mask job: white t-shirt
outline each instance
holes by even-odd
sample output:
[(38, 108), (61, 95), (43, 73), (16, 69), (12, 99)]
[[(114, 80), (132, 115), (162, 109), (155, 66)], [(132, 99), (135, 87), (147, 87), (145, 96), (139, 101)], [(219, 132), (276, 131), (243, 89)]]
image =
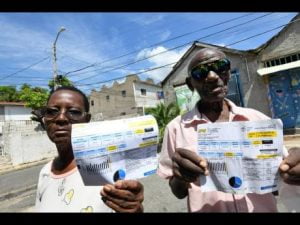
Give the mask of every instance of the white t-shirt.
[(101, 199), (100, 192), (103, 186), (85, 186), (83, 182), (77, 167), (66, 173), (60, 175), (56, 175), (51, 172), (52, 161), (44, 166), (41, 171), (39, 177), (36, 199), (36, 203), (35, 207), (37, 212), (113, 212), (113, 210), (106, 206)]

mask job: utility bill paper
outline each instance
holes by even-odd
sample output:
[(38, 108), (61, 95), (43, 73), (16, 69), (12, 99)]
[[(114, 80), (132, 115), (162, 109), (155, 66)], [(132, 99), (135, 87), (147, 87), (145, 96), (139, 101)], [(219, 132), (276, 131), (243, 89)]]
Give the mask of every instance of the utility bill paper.
[(211, 191), (219, 191), (236, 194), (255, 193), (262, 194), (272, 192), (278, 190), (278, 181), (279, 177), (278, 170), (280, 164), (282, 160), (283, 140), (283, 127), (280, 119), (274, 119), (270, 120), (233, 122), (199, 124), (197, 128), (198, 134), (198, 154), (207, 159), (208, 163), (209, 176), (200, 175), (201, 190), (204, 192)]
[(77, 124), (72, 125), (72, 145), (75, 159), (82, 178), (85, 185), (94, 186), (103, 185), (109, 183), (113, 183), (120, 179), (138, 179), (155, 173), (157, 168), (157, 155), (158, 133), (158, 127), (155, 119), (152, 115), (138, 117), (125, 119)]

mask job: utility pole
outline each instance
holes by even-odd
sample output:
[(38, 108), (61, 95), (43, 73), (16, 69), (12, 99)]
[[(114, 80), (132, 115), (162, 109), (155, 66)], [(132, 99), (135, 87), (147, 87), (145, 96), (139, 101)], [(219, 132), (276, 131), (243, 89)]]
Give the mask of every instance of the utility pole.
[(66, 29), (63, 27), (62, 26), (57, 34), (56, 38), (53, 44), (53, 68), (54, 72), (53, 70), (54, 73), (53, 78), (54, 86), (54, 90), (56, 90), (57, 86), (56, 82), (57, 76), (58, 75), (57, 72), (57, 67), (56, 60), (57, 62), (56, 51), (56, 43), (61, 32), (65, 31)]

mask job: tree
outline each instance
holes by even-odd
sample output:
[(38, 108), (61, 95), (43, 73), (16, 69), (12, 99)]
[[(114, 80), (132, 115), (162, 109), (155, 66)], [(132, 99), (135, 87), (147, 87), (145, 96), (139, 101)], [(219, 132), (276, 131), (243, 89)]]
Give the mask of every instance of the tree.
[(42, 117), (43, 113), (42, 112), (46, 104), (49, 94), (48, 90), (40, 87), (33, 87), (33, 88), (29, 85), (24, 83), (20, 89), (19, 98), (24, 102), (26, 107), (29, 107), (33, 109), (32, 114), (34, 115), (30, 118), (33, 120), (41, 123), (42, 125)]
[[(71, 81), (64, 75), (60, 75), (56, 76), (56, 78), (55, 83), (59, 86), (73, 86), (72, 81)], [(51, 91), (52, 90), (54, 89), (54, 79), (53, 79), (49, 81), (48, 85)]]
[(0, 101), (14, 102), (18, 102), (20, 101), (18, 92), (15, 86), (0, 86)]
[(177, 103), (173, 102), (167, 106), (166, 105), (162, 103), (158, 104), (155, 108), (146, 108), (145, 110), (145, 114), (149, 114), (154, 116), (158, 124), (159, 130), (159, 142), (161, 145), (163, 138), (165, 129), (168, 123), (173, 119), (180, 114), (180, 109)]

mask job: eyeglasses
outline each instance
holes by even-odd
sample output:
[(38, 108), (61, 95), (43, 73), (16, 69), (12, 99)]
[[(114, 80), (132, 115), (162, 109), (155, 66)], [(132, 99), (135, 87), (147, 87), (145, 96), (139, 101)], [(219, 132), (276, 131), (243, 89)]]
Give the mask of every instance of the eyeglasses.
[[(69, 109), (64, 112), (65, 115), (69, 120), (76, 121), (83, 119), (83, 118), (86, 114), (86, 112), (83, 112), (78, 109)], [(56, 117), (62, 113), (61, 110), (60, 110), (56, 108), (46, 108), (43, 113), (45, 118), (46, 119), (50, 121), (51, 120), (55, 119)]]
[(219, 75), (230, 70), (230, 61), (227, 59), (222, 59), (215, 62), (208, 64), (201, 64), (194, 67), (191, 71), (191, 75), (194, 79), (199, 80), (206, 78), (209, 72), (209, 71), (213, 71), (217, 73)]

